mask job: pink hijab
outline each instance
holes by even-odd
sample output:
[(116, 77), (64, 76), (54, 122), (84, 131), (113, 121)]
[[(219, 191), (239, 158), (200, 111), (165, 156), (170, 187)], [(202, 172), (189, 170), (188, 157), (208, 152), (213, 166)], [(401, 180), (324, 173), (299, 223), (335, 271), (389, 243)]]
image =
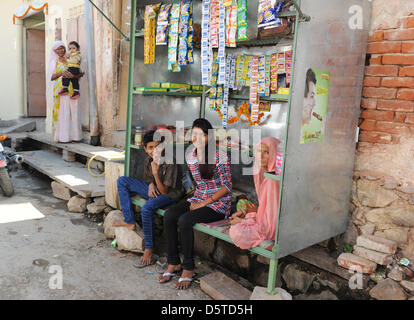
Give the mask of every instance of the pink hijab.
[[(254, 166), (254, 179), (256, 191), (258, 197), (259, 203), (258, 211), (254, 213), (249, 213), (242, 222), (231, 227), (229, 231), (230, 236), (235, 245), (243, 249), (249, 249), (257, 246), (265, 240), (275, 240), (276, 226), (279, 198), (280, 182), (263, 176), (265, 171), (261, 168), (259, 160), (261, 158), (256, 156)], [(255, 149), (256, 153), (260, 144), (265, 144), (269, 149), (269, 157), (268, 161), (267, 172), (272, 172), (276, 171), (276, 159), (278, 148), (280, 141), (272, 137), (265, 137)], [(249, 219), (255, 216), (255, 219)]]

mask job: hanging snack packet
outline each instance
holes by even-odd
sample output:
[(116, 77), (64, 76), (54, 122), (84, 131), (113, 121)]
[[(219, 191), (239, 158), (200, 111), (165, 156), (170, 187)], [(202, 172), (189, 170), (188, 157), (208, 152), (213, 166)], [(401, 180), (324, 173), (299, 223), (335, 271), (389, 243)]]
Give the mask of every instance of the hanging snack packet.
[(270, 96), (271, 77), (271, 55), (266, 55), (265, 70), (265, 96)]
[(277, 93), (278, 89), (278, 81), (277, 62), (277, 53), (275, 53), (271, 55), (271, 93)]
[(278, 15), (282, 9), (284, 5), (284, 0), (279, 1), (277, 0), (259, 0), (258, 17), (258, 27), (260, 28), (264, 27), (269, 28), (273, 28), (281, 25), (281, 21), (278, 17)]
[(210, 29), (211, 35), (211, 42), (212, 48), (218, 48), (219, 46), (219, 0), (211, 0), (211, 7), (210, 16), (211, 20), (210, 25), (211, 25)]
[(237, 55), (236, 62), (236, 81), (235, 85), (236, 87), (240, 87), (243, 73), (244, 62), (245, 56), (243, 55)]
[(248, 28), (247, 15), (248, 9), (247, 4), (247, 0), (238, 0), (238, 41), (243, 41), (248, 39), (247, 34)]
[(179, 38), (179, 24), (181, 7), (181, 3), (174, 3), (172, 6), (170, 20), (170, 25), (168, 39), (169, 37), (168, 48), (168, 70), (173, 71), (177, 71), (179, 67), (175, 66), (177, 63), (178, 42)]
[(232, 4), (232, 0), (224, 0), (224, 4), (223, 2), (224, 7), (230, 7)]
[(251, 121), (254, 122), (258, 120), (259, 112), (258, 86), (258, 81), (259, 71), (258, 73), (259, 65), (259, 57), (255, 56), (252, 58), (251, 69), (251, 77), (250, 92), (251, 114)]
[(225, 83), (226, 61), (225, 49), (226, 45), (225, 38), (226, 37), (225, 32), (226, 27), (225, 24), (226, 14), (226, 10), (224, 6), (223, 5), (223, 0), (219, 0), (219, 14), (220, 12), (219, 19), (219, 48), (218, 52), (219, 62), (219, 71), (218, 84), (223, 84)]
[(187, 44), (188, 38), (188, 29), (190, 17), (190, 1), (188, 0), (181, 4), (181, 11), (179, 23), (179, 36), (178, 59), (178, 65), (182, 66), (187, 64), (187, 58), (188, 48)]
[(229, 88), (234, 89), (236, 89), (236, 55), (231, 55), (230, 74), (230, 81)]
[(238, 11), (237, 4), (236, 6), (232, 6), (226, 9), (226, 26), (227, 30), (226, 35), (227, 35), (226, 39), (226, 43), (227, 47), (236, 47), (237, 27)]
[(258, 65), (258, 94), (259, 92), (260, 96), (264, 96), (265, 94), (266, 76), (265, 78), (266, 64), (266, 56), (259, 56)]
[(202, 85), (210, 85), (211, 65), (213, 58), (211, 54), (210, 31), (210, 0), (203, 0), (202, 7), (202, 27), (201, 50), (201, 67), (202, 81)]
[(172, 5), (170, 4), (166, 4), (162, 5), (158, 16), (157, 25), (156, 45), (167, 45), (168, 43), (167, 33), (168, 31), (168, 23)]
[(158, 4), (154, 5), (146, 5), (144, 20), (145, 19), (144, 47), (144, 64), (153, 64), (155, 61), (155, 42), (156, 38), (155, 29), (156, 15), (160, 8), (162, 4)]
[(187, 58), (187, 63), (190, 64), (194, 64), (194, 49), (193, 40), (194, 36), (193, 15), (193, 4), (191, 0), (190, 2), (190, 7), (189, 12), (190, 16), (189, 20), (188, 31), (187, 45), (188, 49)]

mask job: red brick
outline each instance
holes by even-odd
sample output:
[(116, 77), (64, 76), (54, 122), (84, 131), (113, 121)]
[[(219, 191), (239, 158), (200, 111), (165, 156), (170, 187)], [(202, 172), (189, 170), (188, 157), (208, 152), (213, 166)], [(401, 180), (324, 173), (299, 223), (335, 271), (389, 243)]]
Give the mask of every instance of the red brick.
[(376, 123), (376, 121), (374, 120), (364, 120), (360, 126), (361, 131), (362, 130), (371, 131), (375, 131)]
[(414, 101), (414, 89), (410, 89), (402, 88), (403, 89), (399, 89), (397, 95), (397, 99), (401, 100)]
[(374, 66), (369, 66), (365, 67), (365, 75), (368, 76), (396, 76), (398, 75), (399, 67), (397, 66), (389, 65), (385, 66), (379, 65), (372, 65)]
[(401, 67), (400, 70), (399, 75), (400, 77), (409, 76), (414, 76), (414, 66), (408, 66), (404, 67)]
[(375, 31), (369, 36), (368, 41), (371, 42), (375, 42), (382, 41), (384, 38), (384, 32), (380, 30), (379, 31)]
[(401, 19), (401, 24), (402, 28), (414, 28), (414, 16), (407, 16), (409, 17), (405, 17)]
[(337, 261), (339, 265), (347, 269), (352, 270), (357, 272), (370, 274), (374, 272), (377, 266), (377, 264), (376, 263), (371, 261), (364, 258), (359, 257), (350, 253), (343, 253), (338, 257)]
[(414, 110), (414, 102), (405, 101), (391, 100), (378, 100), (377, 102), (377, 106), (376, 106), (378, 110), (398, 111), (401, 112), (413, 112)]
[(394, 120), (394, 122), (404, 123), (406, 119), (407, 114), (406, 113), (396, 112)]
[(387, 144), (391, 143), (392, 139), (392, 135), (387, 133), (380, 132), (366, 131), (362, 131), (359, 136), (359, 141), (362, 142), (369, 142), (374, 143)]
[(402, 88), (400, 87), (409, 88), (414, 88), (414, 78), (412, 77), (384, 77), (381, 82), (382, 87), (397, 88)]
[(376, 131), (399, 135), (407, 135), (411, 132), (410, 131), (408, 126), (403, 124), (390, 122), (382, 121), (378, 121), (376, 124)]
[(409, 114), (406, 116), (405, 123), (414, 124), (414, 114)]
[(363, 89), (363, 96), (366, 98), (378, 98), (389, 99), (393, 99), (396, 97), (397, 89), (391, 88), (387, 88), (377, 87), (379, 88), (372, 87), (368, 87)]
[(382, 56), (377, 56), (379, 57), (374, 57), (370, 58), (370, 65), (382, 65)]
[(404, 53), (414, 53), (414, 42), (404, 42), (402, 43), (401, 52)]
[(361, 107), (367, 109), (376, 109), (377, 104), (377, 100), (375, 99), (368, 99), (362, 98)]
[(361, 117), (364, 119), (376, 120), (385, 121), (392, 121), (394, 118), (394, 112), (390, 111), (386, 111), (370, 110), (364, 110)]
[(384, 265), (385, 266), (391, 263), (392, 263), (393, 259), (392, 254), (383, 253), (365, 248), (360, 246), (354, 246), (353, 254), (363, 258), (365, 258), (371, 261), (375, 262), (380, 265)]
[(409, 28), (411, 29), (393, 30), (385, 31), (384, 34), (384, 40), (389, 40), (393, 41), (402, 40), (402, 41), (407, 40), (414, 40), (414, 28)]
[(365, 76), (363, 85), (366, 87), (379, 87), (381, 83), (381, 78), (379, 77), (366, 77)]
[(379, 237), (371, 235), (360, 235), (362, 236), (358, 236), (356, 241), (358, 246), (384, 253), (393, 254), (397, 251), (398, 244), (394, 241)]
[(367, 47), (367, 54), (373, 54), (392, 53), (401, 53), (402, 47), (402, 46), (401, 42), (396, 41), (398, 42), (373, 42), (368, 44)]
[(363, 153), (367, 153), (372, 151), (373, 144), (372, 143), (364, 142), (358, 142), (357, 147), (359, 152)]
[(414, 55), (398, 54), (391, 54), (389, 55), (384, 55), (382, 59), (382, 64), (385, 65), (413, 65), (414, 63)]

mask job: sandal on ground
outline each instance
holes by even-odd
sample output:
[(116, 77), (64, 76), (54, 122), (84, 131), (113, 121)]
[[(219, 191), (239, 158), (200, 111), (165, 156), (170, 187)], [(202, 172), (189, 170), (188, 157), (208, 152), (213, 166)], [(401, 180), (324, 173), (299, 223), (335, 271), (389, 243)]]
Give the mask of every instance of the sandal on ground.
[[(197, 278), (197, 273), (194, 272), (193, 276), (191, 278), (189, 277), (183, 277), (185, 278), (180, 277), (176, 286), (176, 289), (179, 290), (185, 290), (189, 288), (194, 280)], [(183, 281), (188, 281), (189, 283), (188, 287), (186, 288), (179, 288), (178, 285), (182, 283), (180, 282), (185, 282)]]
[(164, 272), (162, 276), (163, 278), (168, 277), (169, 277), (169, 279), (164, 281), (160, 281), (163, 279), (159, 279), (159, 283), (163, 283), (162, 284), (170, 282), (174, 277), (176, 277), (179, 271), (176, 271), (172, 273), (168, 272)]

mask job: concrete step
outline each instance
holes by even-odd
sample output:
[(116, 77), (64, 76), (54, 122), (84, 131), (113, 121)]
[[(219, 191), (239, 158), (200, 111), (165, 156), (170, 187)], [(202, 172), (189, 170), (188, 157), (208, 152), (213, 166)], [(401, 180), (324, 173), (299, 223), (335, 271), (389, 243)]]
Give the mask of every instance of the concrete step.
[(220, 272), (215, 272), (200, 278), (200, 285), (201, 289), (211, 297), (216, 300), (249, 300), (252, 292), (245, 288), (235, 281), (227, 276)]
[(44, 174), (48, 176), (52, 179), (60, 183), (74, 192), (85, 198), (96, 197), (100, 197), (105, 195), (105, 177), (95, 177), (90, 174), (86, 166), (76, 162), (67, 162), (62, 159), (60, 155), (47, 151), (41, 150), (39, 151), (33, 151), (19, 152), (24, 158), (24, 163)]
[(17, 121), (9, 126), (3, 126), (5, 127), (0, 126), (0, 135), (15, 133), (19, 133), (28, 132), (36, 130), (36, 121), (28, 120), (19, 120), (21, 121)]
[(89, 159), (96, 155), (95, 160), (105, 162), (111, 160), (124, 160), (124, 155), (120, 153), (124, 150), (89, 145), (82, 143), (58, 143), (54, 141), (49, 134), (41, 132), (36, 132), (32, 133), (27, 133), (28, 138), (49, 146), (57, 148), (67, 152), (68, 153), (78, 154), (86, 157)]

